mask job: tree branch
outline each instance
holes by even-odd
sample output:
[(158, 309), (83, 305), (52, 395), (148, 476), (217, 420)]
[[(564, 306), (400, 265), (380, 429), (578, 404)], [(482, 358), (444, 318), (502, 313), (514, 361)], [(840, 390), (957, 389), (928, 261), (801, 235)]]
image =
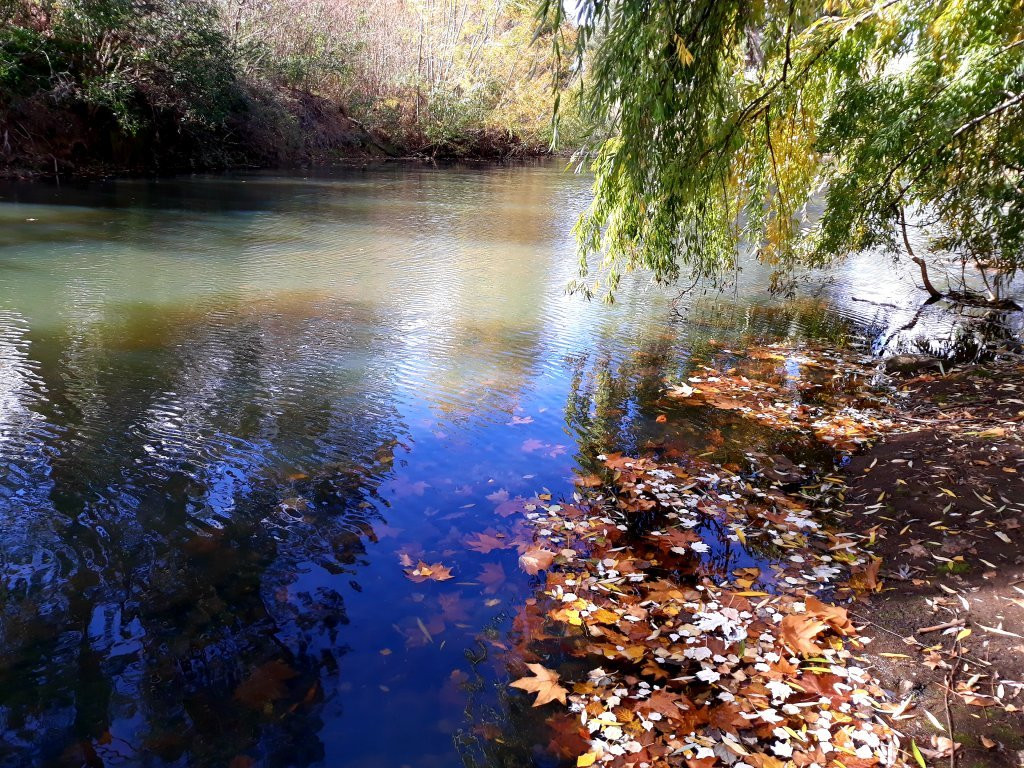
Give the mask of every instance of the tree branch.
[(925, 289), (933, 300), (937, 300), (943, 298), (943, 294), (937, 290), (931, 282), (928, 274), (927, 265), (923, 258), (916, 256), (910, 243), (908, 235), (905, 211), (901, 205), (899, 208), (899, 214), (902, 236), (905, 247), (912, 261), (918, 265), (920, 269), (922, 279)]
[[(740, 110), (721, 143), (716, 146), (709, 147), (698, 160), (698, 164), (704, 162), (717, 148), (719, 156), (725, 151), (736, 132), (749, 120), (756, 118), (765, 107), (764, 102), (769, 101), (779, 87), (788, 84), (786, 77), (788, 67), (784, 67), (783, 74), (766, 87), (763, 91)], [(819, 60), (846, 36), (848, 31), (903, 0), (888, 0), (879, 6), (863, 13), (853, 19), (825, 17), (814, 25), (829, 22), (848, 21), (850, 26), (823, 44), (821, 48), (814, 53), (794, 77), (794, 82), (803, 79)], [(800, 34), (805, 34), (809, 29)]]
[(1016, 105), (1024, 103), (1024, 92), (1012, 96), (1012, 98), (1002, 102), (983, 114), (977, 116), (961, 126), (952, 134), (951, 140), (954, 140), (964, 133), (971, 130), (981, 123), (990, 118), (1016, 106)]
[(788, 70), (791, 63), (791, 42), (793, 22), (795, 11), (795, 0), (790, 0), (788, 9), (786, 33), (785, 34), (785, 55), (782, 74), (782, 81), (786, 82)]

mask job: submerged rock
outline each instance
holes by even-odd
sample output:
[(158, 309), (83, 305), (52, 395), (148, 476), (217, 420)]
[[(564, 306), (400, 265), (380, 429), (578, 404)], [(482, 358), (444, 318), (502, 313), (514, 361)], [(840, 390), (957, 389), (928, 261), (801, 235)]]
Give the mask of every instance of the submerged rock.
[(913, 375), (932, 370), (941, 370), (941, 362), (938, 358), (927, 355), (896, 355), (883, 360), (882, 367), (886, 373), (902, 375)]
[(769, 480), (784, 486), (799, 484), (806, 482), (811, 475), (806, 468), (795, 463), (782, 454), (769, 456), (759, 453), (751, 455), (755, 462), (760, 473)]

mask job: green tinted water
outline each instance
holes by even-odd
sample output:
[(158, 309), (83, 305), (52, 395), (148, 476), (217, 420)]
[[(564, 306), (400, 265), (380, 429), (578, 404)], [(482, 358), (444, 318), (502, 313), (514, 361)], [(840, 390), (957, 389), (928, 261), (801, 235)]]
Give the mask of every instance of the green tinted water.
[[(575, 268), (570, 226), (588, 199), (587, 180), (542, 167), (488, 170), (393, 168), (315, 178), (259, 176), (0, 188), (0, 765), (453, 766), (462, 759), (511, 760), (478, 725), (485, 711), (498, 723), (509, 719), (500, 638), (532, 586), (512, 551), (472, 552), (465, 535), (510, 524), (500, 505), (542, 489), (569, 494), (573, 475), (602, 451), (636, 449), (654, 439), (701, 451), (715, 422), (685, 410), (658, 424), (658, 389), (664, 377), (682, 377), (710, 354), (759, 340), (850, 339), (905, 322), (851, 295), (903, 300), (911, 289), (865, 262), (838, 269), (834, 281), (787, 302), (765, 297), (763, 270), (745, 269), (736, 295), (676, 298), (638, 278), (625, 285), (614, 308), (564, 295)], [(400, 554), (453, 566), (455, 580), (414, 585), (402, 573)], [(518, 762), (552, 763), (529, 733), (512, 752)], [(764, 436), (735, 427), (728, 449), (739, 454)]]

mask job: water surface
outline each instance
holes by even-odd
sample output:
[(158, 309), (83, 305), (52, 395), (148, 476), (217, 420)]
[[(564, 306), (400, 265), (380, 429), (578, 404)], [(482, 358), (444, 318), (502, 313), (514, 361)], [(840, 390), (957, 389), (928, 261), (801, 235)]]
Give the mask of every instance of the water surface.
[[(481, 722), (505, 722), (526, 698), (508, 698), (501, 650), (517, 609), (533, 589), (513, 550), (470, 551), (468, 534), (507, 529), (521, 511), (515, 499), (546, 490), (558, 499), (601, 452), (664, 444), (736, 455), (778, 437), (681, 408), (660, 424), (659, 382), (757, 341), (822, 339), (834, 344), (878, 338), (907, 318), (854, 297), (904, 304), (915, 290), (874, 259), (847, 265), (786, 301), (764, 296), (765, 274), (753, 266), (742, 273), (735, 294), (685, 297), (635, 278), (612, 308), (563, 294), (576, 269), (570, 226), (588, 199), (588, 180), (543, 167), (488, 170), (393, 168), (306, 178), (260, 175), (0, 189), (0, 766), (417, 766), (553, 764), (531, 733), (498, 739)], [(402, 554), (452, 566), (456, 578), (442, 583), (412, 584), (398, 561)]]

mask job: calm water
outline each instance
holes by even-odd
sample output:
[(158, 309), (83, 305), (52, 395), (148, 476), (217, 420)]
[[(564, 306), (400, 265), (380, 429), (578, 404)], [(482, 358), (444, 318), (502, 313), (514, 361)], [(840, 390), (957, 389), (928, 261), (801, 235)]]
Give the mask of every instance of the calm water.
[[(508, 697), (501, 652), (517, 608), (533, 588), (510, 550), (470, 551), (465, 536), (515, 525), (519, 495), (572, 493), (572, 478), (600, 452), (658, 442), (733, 455), (775, 438), (683, 409), (656, 423), (658, 382), (755, 340), (873, 338), (905, 323), (908, 317), (850, 297), (900, 303), (913, 293), (909, 282), (882, 282), (867, 262), (848, 265), (787, 303), (766, 299), (759, 270), (744, 271), (737, 294), (672, 302), (673, 295), (636, 280), (612, 308), (563, 295), (576, 266), (569, 227), (587, 200), (587, 182), (550, 167), (480, 171), (392, 169), (309, 179), (263, 176), (120, 182), (83, 188), (0, 187), (0, 766), (416, 766), (553, 764), (537, 744), (522, 697)], [(455, 580), (415, 585), (401, 571), (400, 554), (452, 566)], [(479, 725), (516, 722), (503, 739)]]

